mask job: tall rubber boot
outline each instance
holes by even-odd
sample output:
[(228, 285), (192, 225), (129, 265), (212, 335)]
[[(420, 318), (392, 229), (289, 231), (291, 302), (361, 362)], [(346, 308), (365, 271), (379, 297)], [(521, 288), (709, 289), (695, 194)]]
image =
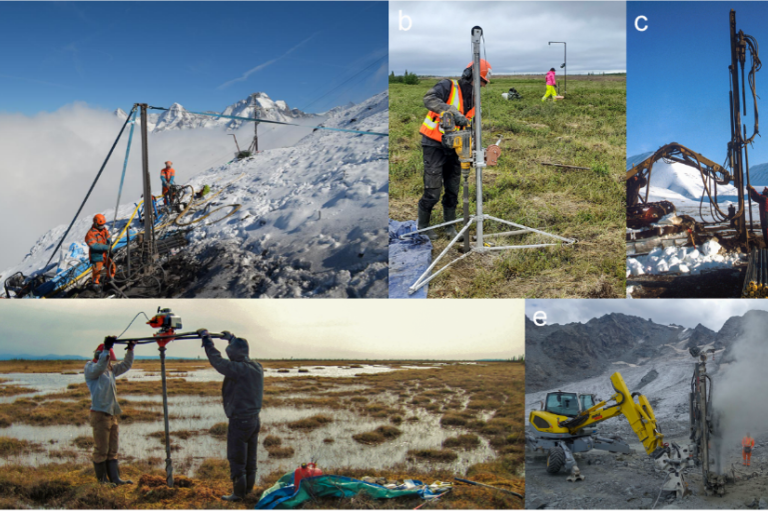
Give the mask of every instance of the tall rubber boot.
[[(456, 208), (444, 208), (444, 221), (448, 222), (456, 220)], [(444, 228), (446, 236), (451, 241), (458, 233), (455, 223), (450, 225)], [(458, 239), (458, 242), (463, 242), (465, 236), (463, 236)]]
[(233, 480), (233, 493), (227, 496), (223, 496), (222, 499), (226, 501), (235, 502), (241, 501), (245, 497), (246, 493), (246, 479), (245, 475), (241, 475)]
[(107, 472), (107, 465), (106, 461), (98, 463), (92, 462), (94, 467), (96, 476), (98, 482), (104, 484), (109, 483)]
[(251, 493), (255, 485), (256, 477), (256, 471), (250, 471), (246, 473), (246, 494)]
[(116, 485), (120, 485), (133, 484), (132, 480), (121, 480), (120, 475), (118, 462), (115, 458), (107, 461), (106, 464), (109, 481)]
[[(431, 215), (431, 211), (425, 210), (419, 206), (418, 211), (418, 222), (417, 226), (419, 230), (429, 227)], [(435, 230), (431, 230), (424, 233), (433, 241), (436, 240), (438, 236)]]

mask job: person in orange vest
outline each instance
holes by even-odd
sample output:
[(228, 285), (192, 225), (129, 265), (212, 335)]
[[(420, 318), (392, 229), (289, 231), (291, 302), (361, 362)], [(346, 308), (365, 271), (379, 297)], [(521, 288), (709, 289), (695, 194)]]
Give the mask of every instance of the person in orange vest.
[[(452, 113), (459, 129), (466, 129), (474, 116), (473, 86), (474, 82), (472, 63), (470, 63), (458, 80), (444, 79), (428, 90), (423, 99), (424, 106), (429, 110), (421, 126), (423, 159), (424, 165), (424, 192), (418, 204), (418, 229), (428, 228), (430, 222), (432, 209), (440, 199), (441, 189), (445, 188), (442, 199), (444, 223), (456, 219), (456, 210), (461, 179), (461, 171), (460, 162), (454, 149), (445, 147), (442, 141), (444, 132), (441, 127), (441, 113), (448, 111)], [(482, 59), (480, 63), (481, 87), (489, 83), (492, 68), (488, 62)], [(445, 235), (452, 239), (457, 233), (455, 225), (451, 225), (445, 228)], [(437, 233), (433, 229), (427, 234), (431, 240), (437, 239)]]
[(106, 258), (105, 255), (109, 250), (111, 243), (110, 235), (106, 225), (106, 217), (102, 214), (96, 214), (93, 219), (93, 223), (91, 228), (86, 235), (85, 242), (89, 248), (89, 260), (92, 265), (92, 283), (95, 289), (100, 288), (100, 276)]
[(175, 171), (172, 167), (172, 161), (165, 161), (165, 167), (161, 171), (162, 194), (163, 194), (167, 206), (170, 202), (170, 198), (168, 194), (170, 190), (170, 186), (175, 183)]
[(751, 453), (755, 446), (755, 442), (753, 438), (751, 438), (749, 433), (742, 439), (743, 457), (743, 465), (750, 466), (751, 464)]

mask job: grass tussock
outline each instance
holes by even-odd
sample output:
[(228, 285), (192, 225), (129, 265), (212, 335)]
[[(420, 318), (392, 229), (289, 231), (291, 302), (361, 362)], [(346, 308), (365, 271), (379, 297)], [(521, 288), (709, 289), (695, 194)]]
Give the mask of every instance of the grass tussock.
[(289, 458), (293, 457), (294, 453), (294, 448), (287, 446), (275, 446), (267, 448), (269, 458), (275, 458), (280, 459)]
[(22, 440), (10, 437), (0, 437), (0, 457), (8, 457), (28, 454), (34, 452), (39, 452), (43, 450), (40, 444), (31, 442), (26, 440)]
[(214, 437), (221, 438), (226, 438), (228, 429), (228, 422), (219, 422), (210, 427), (208, 431), (210, 435)]
[(446, 449), (460, 449), (469, 450), (477, 448), (480, 444), (480, 440), (478, 436), (473, 434), (464, 434), (454, 437), (450, 437), (445, 439), (442, 444), (442, 447)]
[(279, 436), (269, 435), (264, 438), (264, 439), (262, 443), (265, 448), (276, 447), (281, 445), (282, 444), (282, 440)]
[[(622, 297), (625, 286), (624, 239), (625, 223), (626, 79), (596, 80), (569, 76), (567, 100), (543, 103), (539, 101), (545, 89), (544, 77), (505, 77), (494, 79), (483, 91), (483, 144), (492, 144), (500, 137), (502, 153), (497, 166), (485, 168), (483, 175), (484, 211), (496, 217), (580, 241), (577, 245), (502, 252), (486, 256), (467, 258), (455, 264), (430, 283), (429, 296), (442, 298), (499, 297), (595, 298)], [(417, 203), (423, 191), (423, 161), (419, 128), (427, 112), (422, 103), (423, 94), (438, 81), (429, 78), (418, 85), (390, 84), (390, 167), (389, 210), (391, 218), (402, 221), (416, 218)], [(553, 240), (534, 233), (508, 238), (491, 239), (503, 244), (533, 244)], [(524, 98), (518, 101), (506, 101), (500, 95), (511, 87), (516, 88)], [(470, 209), (474, 214), (476, 195), (473, 175), (469, 181)], [(444, 235), (433, 244), (433, 256), (438, 254), (449, 244)], [(439, 203), (432, 214), (431, 225), (444, 222)], [(588, 168), (581, 170), (545, 166), (541, 162), (556, 163)], [(495, 223), (486, 223), (486, 232), (508, 230)]]
[(407, 456), (420, 460), (426, 460), (432, 462), (451, 462), (457, 459), (458, 455), (454, 451), (445, 449), (438, 450), (428, 449), (421, 449), (417, 450), (410, 450), (407, 452)]
[(290, 429), (297, 430), (313, 430), (329, 423), (330, 423), (334, 420), (330, 417), (322, 414), (312, 416), (288, 423), (287, 425)]
[(395, 439), (401, 435), (402, 431), (395, 427), (388, 425), (383, 425), (371, 431), (353, 435), (352, 439), (359, 443), (369, 445), (375, 445)]

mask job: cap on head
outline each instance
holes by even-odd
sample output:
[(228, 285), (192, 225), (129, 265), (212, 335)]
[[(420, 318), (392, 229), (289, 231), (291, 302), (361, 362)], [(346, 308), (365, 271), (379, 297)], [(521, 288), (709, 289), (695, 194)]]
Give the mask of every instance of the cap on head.
[(94, 224), (98, 225), (99, 226), (104, 226), (106, 223), (106, 219), (104, 215), (102, 214), (96, 214), (93, 219)]
[[(480, 73), (482, 81), (489, 84), (492, 72), (492, 68), (490, 64), (484, 59), (480, 59)], [(470, 62), (467, 66), (467, 68), (472, 68), (474, 62)]]
[[(97, 348), (94, 352), (94, 357), (93, 362), (98, 362), (98, 360), (101, 354), (104, 350), (104, 345), (102, 342)], [(109, 350), (110, 357), (110, 361), (116, 361), (117, 359), (116, 357), (113, 349)]]
[(551, 68), (550, 71), (555, 72), (556, 71), (555, 68)]

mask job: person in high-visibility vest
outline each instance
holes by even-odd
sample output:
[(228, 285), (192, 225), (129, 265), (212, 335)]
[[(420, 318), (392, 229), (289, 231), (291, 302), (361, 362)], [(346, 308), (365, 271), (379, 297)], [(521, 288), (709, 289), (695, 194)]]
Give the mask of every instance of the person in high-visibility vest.
[(751, 466), (751, 455), (753, 450), (755, 446), (755, 440), (752, 438), (748, 432), (742, 440), (743, 456), (743, 465), (747, 466)]
[(164, 197), (166, 205), (170, 205), (170, 194), (169, 194), (171, 185), (175, 184), (175, 171), (172, 167), (172, 161), (165, 161), (165, 168), (161, 169), (160, 176), (161, 174), (162, 194)]
[[(454, 150), (443, 145), (443, 130), (440, 125), (442, 113), (448, 111), (452, 113), (459, 129), (466, 129), (474, 116), (473, 79), (472, 63), (470, 63), (458, 80), (444, 79), (428, 90), (422, 101), (429, 111), (421, 126), (423, 159), (424, 165), (424, 192), (418, 204), (418, 229), (428, 228), (430, 222), (432, 209), (440, 199), (441, 192), (444, 187), (442, 202), (444, 222), (455, 221), (461, 177), (461, 168), (458, 156)], [(490, 81), (491, 67), (487, 61), (481, 59), (480, 64), (481, 86), (485, 86)], [(457, 235), (455, 224), (445, 228), (445, 234), (451, 239)], [(437, 239), (437, 233), (433, 229), (427, 233), (432, 240)]]
[[(102, 214), (96, 214), (93, 219), (93, 223), (91, 228), (86, 235), (85, 242), (89, 248), (89, 260), (92, 265), (92, 285), (95, 289), (100, 290), (100, 276), (106, 260), (106, 255), (109, 250), (111, 243), (110, 233), (106, 227), (106, 217)], [(111, 276), (111, 268), (110, 262), (106, 262), (108, 265), (107, 272)]]

